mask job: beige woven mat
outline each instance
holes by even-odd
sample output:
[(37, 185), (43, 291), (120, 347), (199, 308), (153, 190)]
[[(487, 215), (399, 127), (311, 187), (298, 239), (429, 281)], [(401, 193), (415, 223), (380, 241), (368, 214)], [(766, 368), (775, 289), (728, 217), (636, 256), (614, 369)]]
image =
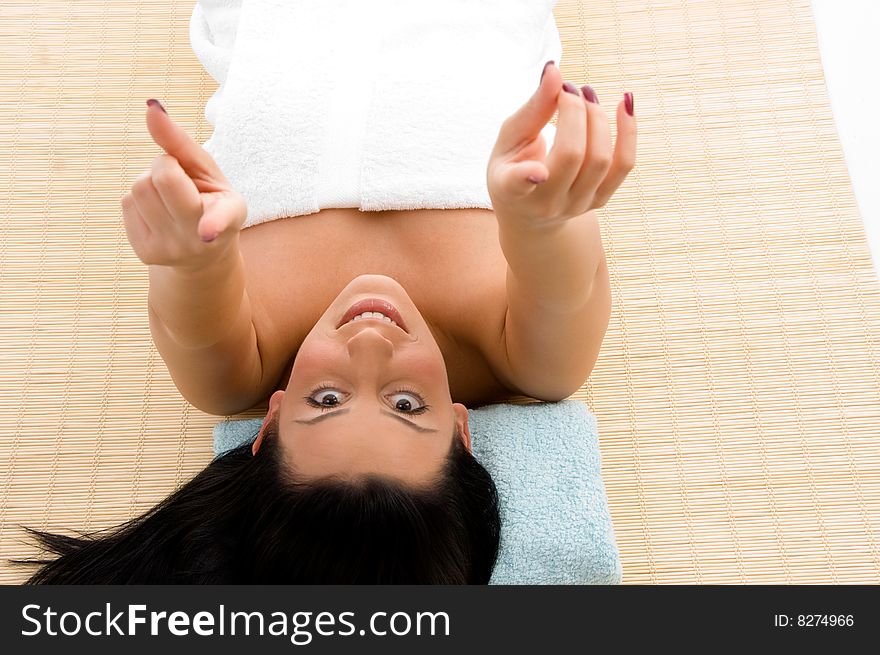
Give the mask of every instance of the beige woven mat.
[[(626, 583), (844, 583), (880, 581), (880, 367), (879, 355), (880, 293), (827, 99), (809, 0), (561, 0), (555, 11), (564, 42), (563, 73), (569, 81), (592, 84), (610, 115), (623, 91), (634, 91), (640, 133), (638, 167), (600, 216), (613, 286), (613, 314), (597, 367), (580, 394), (600, 421), (603, 468)], [(17, 524), (60, 530), (105, 528), (145, 510), (203, 467), (211, 457), (211, 428), (219, 419), (191, 408), (179, 395), (151, 342), (146, 313), (147, 275), (127, 244), (118, 201), (157, 153), (144, 126), (145, 99), (156, 96), (191, 134), (203, 141), (211, 134), (202, 111), (216, 84), (200, 67), (189, 46), (187, 28), (193, 1), (1, 1), (0, 6), (0, 440), (0, 557), (30, 555)], [(21, 582), (24, 572), (4, 565), (0, 582)]]

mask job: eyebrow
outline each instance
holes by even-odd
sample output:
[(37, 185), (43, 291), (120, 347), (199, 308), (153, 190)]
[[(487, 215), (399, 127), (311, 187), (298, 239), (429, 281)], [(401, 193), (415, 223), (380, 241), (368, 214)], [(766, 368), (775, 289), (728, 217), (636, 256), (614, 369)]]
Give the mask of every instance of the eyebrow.
[[(333, 416), (344, 414), (351, 411), (347, 408), (322, 414), (311, 419), (294, 419), (295, 422), (301, 423), (307, 425), (311, 425), (327, 419)], [(388, 415), (406, 424), (413, 429), (420, 432), (438, 432), (438, 429), (423, 427), (395, 413), (385, 410), (380, 410), (381, 413)]]

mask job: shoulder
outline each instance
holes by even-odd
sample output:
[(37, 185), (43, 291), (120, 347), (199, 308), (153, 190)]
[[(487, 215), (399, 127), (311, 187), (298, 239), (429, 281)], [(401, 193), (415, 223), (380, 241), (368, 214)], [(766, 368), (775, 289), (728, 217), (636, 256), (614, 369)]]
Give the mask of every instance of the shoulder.
[(275, 390), (286, 388), (292, 369), (296, 353), (306, 333), (291, 321), (279, 321), (272, 314), (269, 309), (260, 302), (255, 302), (252, 308), (254, 328), (263, 372), (260, 383), (260, 399), (254, 406), (264, 404)]
[(507, 358), (504, 336), (508, 305), (503, 284), (498, 288), (492, 288), (487, 283), (482, 294), (472, 296), (467, 310), (462, 312), (454, 322), (450, 322), (450, 331), (454, 336), (461, 352), (466, 353), (467, 369), (474, 378), (481, 378), (487, 390), (490, 386), (495, 397), (507, 396), (514, 397), (522, 394), (511, 374), (511, 370)]

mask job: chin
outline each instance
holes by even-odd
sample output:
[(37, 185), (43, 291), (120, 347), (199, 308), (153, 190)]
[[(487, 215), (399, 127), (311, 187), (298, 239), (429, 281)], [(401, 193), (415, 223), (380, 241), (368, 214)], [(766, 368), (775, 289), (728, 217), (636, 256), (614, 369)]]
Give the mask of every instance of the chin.
[(349, 285), (353, 285), (355, 284), (367, 286), (372, 285), (377, 285), (381, 287), (391, 284), (403, 290), (403, 286), (394, 278), (383, 274), (361, 274), (352, 279)]

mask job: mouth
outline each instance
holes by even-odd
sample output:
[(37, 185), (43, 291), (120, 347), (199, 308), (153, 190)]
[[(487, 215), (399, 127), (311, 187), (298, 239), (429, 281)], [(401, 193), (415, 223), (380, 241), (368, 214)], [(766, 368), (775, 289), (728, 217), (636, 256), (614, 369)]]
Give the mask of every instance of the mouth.
[[(386, 300), (371, 298), (367, 298), (359, 301), (352, 305), (345, 313), (337, 326), (337, 329), (350, 322), (356, 317), (365, 312), (374, 312), (379, 313), (393, 321), (401, 329), (408, 334), (407, 328), (398, 310)], [(361, 320), (376, 320), (388, 322), (381, 318), (369, 319), (358, 319)]]

